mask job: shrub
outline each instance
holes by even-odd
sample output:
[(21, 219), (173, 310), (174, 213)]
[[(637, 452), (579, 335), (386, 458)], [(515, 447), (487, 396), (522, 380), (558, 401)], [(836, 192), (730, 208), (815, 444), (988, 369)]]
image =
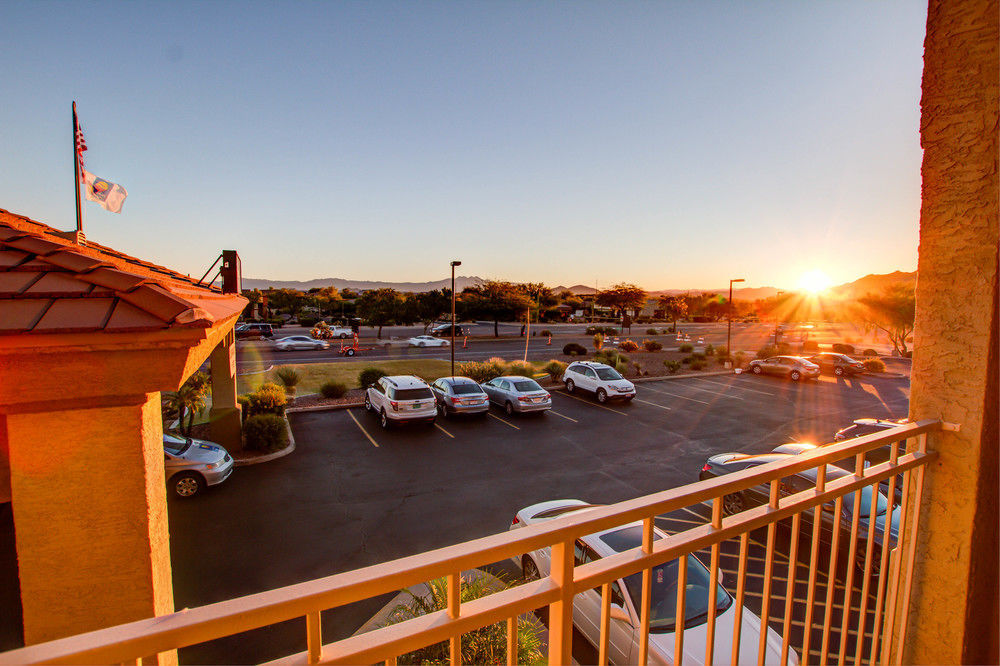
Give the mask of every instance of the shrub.
[(289, 366), (282, 366), (275, 371), (275, 375), (289, 393), (294, 393), (294, 390), (301, 378), (300, 372)]
[(298, 317), (298, 324), (303, 327), (308, 327), (310, 328), (316, 325), (318, 321), (318, 319), (314, 317)]
[(666, 369), (669, 374), (675, 374), (681, 367), (681, 363), (675, 360), (665, 359), (663, 363)]
[(758, 350), (756, 354), (756, 358), (761, 359), (765, 359), (777, 355), (777, 349), (772, 345), (766, 345)]
[(818, 350), (818, 344), (816, 341), (808, 340), (803, 342), (802, 343), (801, 348), (803, 352), (810, 351), (814, 352)]
[(283, 417), (287, 399), (285, 391), (281, 386), (271, 383), (264, 383), (254, 392), (246, 396), (247, 400), (247, 418), (264, 414), (274, 414)]
[(241, 419), (244, 425), (249, 415), (249, 395), (237, 395), (237, 401), (241, 408)]
[(539, 335), (543, 337), (547, 337), (552, 335), (551, 331), (547, 329), (544, 329), (540, 331)]
[(854, 354), (855, 350), (853, 345), (849, 344), (841, 343), (834, 343), (832, 346), (832, 351), (836, 353), (849, 354)]
[(597, 333), (593, 335), (593, 344), (596, 351), (600, 351), (602, 349), (604, 341), (604, 337), (602, 333)]
[(733, 367), (736, 368), (741, 368), (745, 365), (746, 361), (746, 354), (742, 352), (737, 352), (732, 355)]
[(542, 369), (551, 376), (553, 380), (559, 380), (567, 367), (566, 363), (553, 359), (548, 362)]
[(867, 371), (877, 373), (881, 373), (886, 371), (886, 365), (881, 359), (875, 358), (865, 358), (863, 363)]
[(690, 369), (698, 371), (705, 369), (707, 363), (703, 360), (693, 360), (690, 364)]
[(878, 353), (873, 349), (869, 348), (864, 350), (863, 349), (862, 355), (865, 356), (877, 357)]
[(780, 355), (788, 355), (792, 353), (791, 345), (786, 342), (779, 342), (776, 348), (776, 353)]
[(710, 356), (714, 355), (716, 350), (715, 349), (713, 345), (709, 344), (705, 346), (704, 352), (705, 356)]
[(482, 362), (471, 361), (459, 363), (456, 370), (459, 375), (468, 377), (477, 382), (481, 383), (505, 374), (506, 368), (505, 362), (501, 359), (496, 358), (492, 358)]
[(706, 359), (706, 354), (698, 352), (696, 352), (691, 354), (691, 357), (693, 361), (705, 361)]
[(285, 418), (276, 414), (257, 414), (248, 418), (244, 427), (245, 447), (251, 450), (271, 452), (278, 451), (285, 448), (289, 442)]
[(327, 381), (320, 388), (321, 395), (325, 398), (332, 399), (341, 398), (346, 394), (348, 389), (346, 385), (342, 383), (333, 381)]
[(679, 351), (683, 353), (689, 353), (693, 351), (693, 345), (689, 343), (684, 343), (679, 346)]
[(594, 354), (594, 361), (612, 366), (613, 368), (617, 361), (629, 362), (629, 358), (615, 349), (609, 348), (600, 351)]
[(660, 342), (653, 340), (643, 340), (642, 345), (646, 352), (653, 352), (662, 350), (663, 346)]
[(618, 331), (615, 327), (605, 326), (589, 326), (585, 331), (585, 335), (593, 335), (597, 334), (606, 335), (614, 335), (618, 333)]
[(681, 363), (684, 365), (689, 365), (692, 361), (693, 360), (691, 356), (687, 356), (681, 359)]
[(381, 369), (376, 367), (367, 367), (360, 372), (358, 380), (361, 388), (365, 389), (375, 383), (382, 377), (386, 376), (388, 374)]
[(577, 343), (567, 343), (563, 348), (563, 354), (568, 356), (579, 355), (586, 355), (587, 351), (585, 347)]
[(625, 339), (627, 340), (620, 342), (619, 349), (626, 352), (635, 352), (639, 350), (639, 345), (630, 339)]
[(658, 333), (656, 328), (651, 328), (647, 329), (646, 334), (649, 335), (653, 336), (658, 334)]
[(639, 362), (632, 363), (634, 373), (637, 377), (641, 377), (643, 374), (642, 366)]
[(715, 356), (722, 361), (726, 360), (730, 354), (726, 346), (721, 346), (715, 349)]
[(531, 378), (538, 372), (533, 364), (528, 362), (515, 360), (506, 365), (503, 374), (508, 375), (521, 376)]

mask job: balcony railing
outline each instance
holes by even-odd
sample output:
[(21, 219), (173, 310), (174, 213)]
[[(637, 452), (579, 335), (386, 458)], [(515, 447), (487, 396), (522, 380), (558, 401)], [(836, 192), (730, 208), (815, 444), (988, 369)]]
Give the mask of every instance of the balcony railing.
[[(728, 588), (735, 598), (738, 628), (747, 594), (750, 534), (766, 530), (759, 614), (762, 640), (769, 625), (782, 636), (781, 664), (794, 649), (804, 662), (900, 663), (906, 638), (906, 625), (926, 465), (937, 457), (927, 446), (927, 435), (943, 428), (939, 421), (923, 421), (841, 443), (823, 446), (782, 461), (401, 559), (219, 603), (1, 653), (0, 663), (120, 663), (303, 617), (307, 650), (275, 663), (394, 663), (399, 655), (449, 640), (452, 664), (460, 663), (461, 635), (482, 627), (507, 622), (508, 663), (516, 663), (518, 616), (548, 605), (550, 665), (571, 662), (574, 594), (601, 588), (599, 661), (607, 664), (611, 615), (610, 588), (614, 581), (642, 572), (642, 593), (636, 662), (649, 660), (651, 571), (659, 565), (707, 550), (711, 580), (717, 580), (722, 545), (739, 543), (736, 580)], [(323, 645), (320, 612), (444, 577), (449, 583), (448, 609)], [(459, 600), (460, 572), (542, 549), (551, 549), (550, 575), (461, 604)], [(578, 566), (573, 563), (576, 539), (638, 521), (643, 525), (641, 546)], [(689, 507), (710, 505), (704, 523), (654, 540), (655, 518)], [(845, 502), (860, 508), (866, 487), (874, 499), (881, 480), (888, 483), (886, 518), (866, 531), (859, 527), (860, 510), (842, 512)], [(715, 631), (716, 605), (710, 602), (706, 624), (705, 663), (738, 661), (741, 631), (734, 631), (732, 645), (721, 651)], [(725, 517), (724, 497), (765, 486), (767, 503)], [(808, 571), (802, 637), (792, 645), (793, 605), (797, 601), (796, 568)], [(783, 587), (775, 571), (779, 555), (775, 546), (778, 523), (792, 525)], [(832, 510), (832, 542), (826, 567), (820, 566), (818, 532), (824, 513)], [(811, 510), (813, 529), (808, 565), (799, 564), (799, 529)], [(793, 494), (782, 480), (815, 468), (815, 486)], [(903, 479), (897, 537), (887, 535), (898, 478)], [(675, 617), (684, 617), (686, 566), (679, 566)], [(841, 540), (850, 538), (842, 592), (836, 584)], [(853, 473), (828, 480), (827, 464), (853, 460)], [(683, 662), (684, 623), (679, 621), (673, 641), (674, 663)], [(886, 445), (892, 447), (888, 461), (866, 466), (866, 453)], [(758, 641), (757, 662), (765, 660), (765, 640)], [(817, 591), (817, 577), (825, 575), (825, 594)], [(779, 601), (784, 605), (783, 618), (770, 611)], [(857, 584), (861, 584), (859, 607), (853, 607)], [(876, 538), (894, 548), (875, 548)]]

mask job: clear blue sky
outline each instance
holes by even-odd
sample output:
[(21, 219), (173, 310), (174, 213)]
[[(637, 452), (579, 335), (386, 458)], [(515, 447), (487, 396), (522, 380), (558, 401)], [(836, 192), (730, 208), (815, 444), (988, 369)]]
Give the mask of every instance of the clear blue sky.
[(420, 282), (446, 277), (451, 259), (462, 259), (461, 274), (555, 284), (635, 282), (649, 289), (717, 287), (744, 276), (749, 286), (795, 287), (801, 273), (818, 267), (839, 284), (864, 274), (916, 269), (920, 192), (919, 103), (926, 4), (918, 1), (796, 2), (168, 2), (0, 2), (0, 207), (70, 230), (74, 220), (70, 106), (76, 100), (88, 145), (87, 170), (127, 187), (130, 195), (120, 216), (84, 201), (84, 231), (95, 241), (199, 277), (224, 247), (241, 251), (245, 277), (301, 280), (322, 277)]

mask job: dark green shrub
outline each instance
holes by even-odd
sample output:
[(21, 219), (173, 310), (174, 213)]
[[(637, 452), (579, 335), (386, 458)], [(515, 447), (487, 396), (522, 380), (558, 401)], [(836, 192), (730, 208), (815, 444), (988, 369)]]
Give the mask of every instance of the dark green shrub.
[(757, 351), (756, 358), (761, 359), (765, 359), (774, 356), (778, 354), (777, 349), (772, 345), (766, 345)]
[(649, 352), (653, 352), (661, 350), (663, 346), (660, 342), (653, 340), (643, 340), (642, 344), (645, 351)]
[(818, 351), (818, 344), (816, 341), (808, 340), (803, 342), (802, 343), (801, 348), (803, 352), (809, 351), (814, 352)]
[(854, 354), (855, 350), (854, 346), (850, 344), (842, 343), (834, 343), (832, 346), (832, 351), (836, 353), (849, 354)]
[(289, 442), (285, 418), (276, 414), (257, 414), (248, 418), (244, 427), (245, 448), (257, 451), (274, 452), (285, 448)]
[(869, 348), (864, 350), (863, 349), (862, 355), (865, 356), (877, 357), (878, 355), (877, 351), (873, 349)]
[(881, 373), (886, 371), (886, 365), (881, 359), (875, 358), (865, 358), (863, 363), (867, 371), (877, 373)]
[(627, 339), (619, 344), (619, 350), (627, 352), (635, 352), (639, 350), (639, 345), (630, 339)]
[(341, 398), (346, 394), (348, 389), (346, 385), (342, 383), (334, 381), (327, 381), (320, 388), (320, 393), (324, 398), (333, 399)]
[(691, 356), (687, 356), (683, 358), (682, 357), (681, 362), (682, 364), (687, 365), (691, 364), (693, 360)]
[(715, 349), (713, 345), (709, 344), (705, 346), (704, 352), (705, 356), (710, 356), (714, 355), (716, 350)]
[(247, 396), (247, 417), (266, 414), (272, 414), (283, 416), (287, 402), (287, 397), (285, 391), (281, 386), (271, 383), (264, 383), (255, 391)]
[(567, 364), (558, 360), (552, 359), (542, 369), (551, 376), (553, 380), (559, 380), (562, 375), (565, 371)]
[(646, 334), (649, 335), (653, 336), (658, 334), (658, 332), (656, 328), (651, 328), (647, 329)]
[(568, 356), (579, 355), (586, 355), (587, 351), (585, 347), (577, 343), (567, 343), (563, 348), (563, 354)]
[(675, 374), (681, 367), (681, 363), (675, 360), (665, 359), (663, 363), (666, 369), (669, 374)]
[(679, 351), (683, 353), (689, 353), (693, 351), (693, 345), (689, 343), (684, 343), (679, 346)]
[(382, 377), (387, 376), (386, 372), (379, 368), (373, 367), (366, 367), (359, 374), (359, 384), (361, 388), (365, 389), (372, 385)]
[(690, 364), (690, 369), (698, 371), (705, 369), (707, 363), (703, 360), (693, 360)]

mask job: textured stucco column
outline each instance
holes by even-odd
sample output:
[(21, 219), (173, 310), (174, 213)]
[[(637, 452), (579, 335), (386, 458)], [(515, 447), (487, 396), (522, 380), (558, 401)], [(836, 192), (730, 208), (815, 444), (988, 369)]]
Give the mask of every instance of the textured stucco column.
[[(159, 392), (122, 399), (119, 405), (6, 415), (15, 527), (26, 645), (173, 612), (173, 605)], [(175, 653), (163, 655), (160, 662), (176, 661)]]
[(996, 320), (998, 249), (998, 117), (1000, 68), (998, 64), (998, 4), (996, 0), (953, 2), (933, 0), (929, 4), (922, 103), (921, 142), (924, 150), (916, 315), (910, 419), (938, 418), (961, 425), (961, 432), (944, 432), (931, 438), (928, 445), (939, 452), (940, 459), (928, 470), (906, 644), (904, 663), (995, 663), (997, 624), (997, 471)]
[(210, 428), (212, 441), (222, 445), (231, 452), (242, 450), (242, 423), (240, 406), (237, 401), (235, 335), (231, 330), (213, 350), (210, 356), (210, 368), (212, 384), (212, 406), (210, 412)]

